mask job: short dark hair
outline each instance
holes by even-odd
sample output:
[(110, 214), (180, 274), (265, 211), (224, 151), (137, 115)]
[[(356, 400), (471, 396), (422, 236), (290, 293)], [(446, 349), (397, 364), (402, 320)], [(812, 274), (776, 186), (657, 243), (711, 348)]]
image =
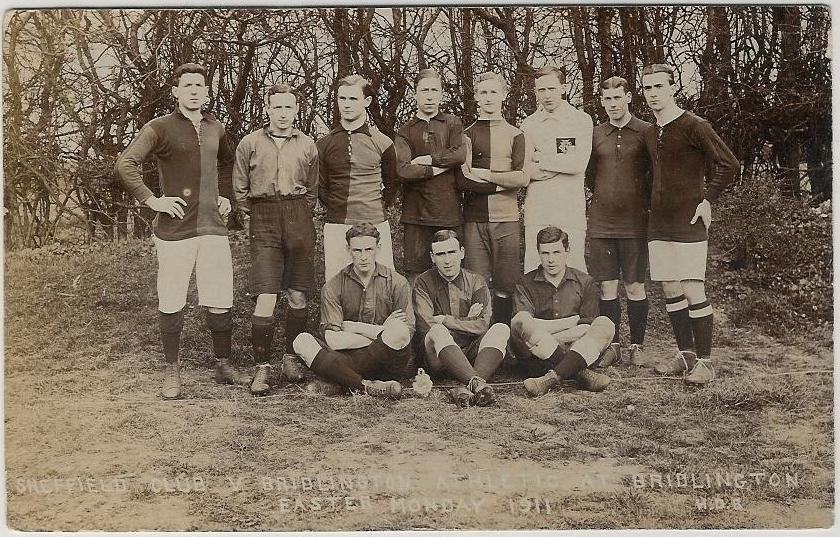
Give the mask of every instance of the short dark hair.
[(440, 80), (442, 86), (443, 82), (442, 77), (438, 71), (432, 68), (428, 68), (420, 70), (414, 79), (414, 88), (416, 88), (420, 81), (426, 78), (434, 78)]
[(339, 79), (337, 87), (348, 86), (353, 86), (360, 85), (364, 96), (366, 97), (370, 97), (374, 96), (376, 92), (371, 83), (368, 79), (359, 74), (352, 74)]
[(293, 95), (295, 97), (295, 101), (298, 102), (299, 100), (299, 96), (297, 92), (287, 83), (281, 82), (270, 87), (267, 91), (265, 97), (265, 103), (268, 104), (271, 95), (285, 93)]
[[(438, 231), (434, 233), (432, 237), (431, 244), (444, 242), (450, 239), (454, 239), (458, 241), (460, 246), (460, 239), (455, 231), (447, 229), (443, 229)], [(430, 246), (431, 251), (431, 245)]]
[(657, 73), (661, 73), (663, 72), (668, 74), (669, 83), (673, 85), (675, 80), (674, 75), (675, 69), (671, 65), (662, 63), (654, 63), (656, 64), (651, 64), (644, 67), (641, 73), (641, 76), (651, 75)]
[(555, 226), (549, 226), (539, 231), (536, 238), (537, 248), (539, 251), (539, 245), (553, 243), (561, 241), (565, 249), (568, 250), (569, 246), (569, 238), (567, 233)]
[(534, 76), (535, 80), (540, 78), (544, 76), (556, 76), (561, 84), (566, 84), (566, 78), (565, 73), (555, 66), (549, 65), (550, 66), (545, 66), (535, 71)]
[(177, 86), (182, 75), (191, 73), (200, 74), (204, 77), (206, 84), (207, 80), (207, 69), (199, 64), (193, 63), (186, 63), (179, 66), (173, 71), (172, 78), (172, 85)]
[(346, 233), (346, 239), (348, 246), (351, 239), (355, 237), (362, 237), (367, 236), (375, 238), (378, 245), (380, 238), (380, 232), (373, 224), (366, 222), (364, 223), (356, 224), (349, 228)]
[(501, 84), (505, 91), (509, 91), (509, 87), (507, 82), (504, 77), (500, 74), (492, 71), (490, 71), (479, 74), (475, 85), (477, 86), (479, 83), (484, 82), (490, 80), (495, 80)]
[(613, 76), (606, 79), (601, 82), (600, 86), (602, 90), (610, 89), (623, 88), (625, 93), (631, 93), (629, 82), (625, 78), (617, 76)]

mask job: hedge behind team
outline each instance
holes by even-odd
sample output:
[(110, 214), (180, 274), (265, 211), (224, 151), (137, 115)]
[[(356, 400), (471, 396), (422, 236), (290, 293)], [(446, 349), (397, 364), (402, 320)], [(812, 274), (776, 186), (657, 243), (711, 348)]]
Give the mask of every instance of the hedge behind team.
[[(441, 112), (442, 82), (436, 70), (422, 70), (414, 81), (417, 114), (398, 130), (394, 143), (366, 121), (374, 93), (369, 81), (355, 74), (338, 82), (339, 125), (316, 143), (292, 126), (298, 110), (298, 95), (285, 83), (271, 87), (265, 98), (268, 125), (244, 137), (234, 154), (219, 122), (201, 109), (207, 101), (206, 71), (197, 64), (184, 64), (174, 71), (173, 90), (179, 109), (146, 125), (118, 160), (115, 168), (130, 194), (159, 213), (155, 221), (161, 338), (166, 362), (163, 398), (178, 398), (181, 392), (178, 350), (188, 283), (193, 271), (217, 358), (216, 382), (249, 384), (252, 394), (267, 393), (277, 294), (285, 292), (289, 301), (285, 316), (286, 353), (293, 349), (323, 381), (322, 391), (356, 389), (376, 396), (399, 397), (401, 389), (393, 359), (404, 364), (411, 338), (420, 362), (465, 384), (449, 392), (458, 405), (491, 404), (495, 398), (487, 381), (501, 362), (508, 342), (521, 364), (535, 375), (523, 383), (531, 395), (544, 394), (556, 381), (576, 377), (580, 388), (601, 391), (610, 378), (593, 370), (620, 360), (618, 282), (625, 284), (631, 338), (630, 363), (641, 366), (653, 365), (643, 346), (648, 307), (643, 284), (649, 253), (652, 280), (661, 281), (679, 352), (656, 366), (660, 374), (684, 374), (688, 383), (704, 385), (715, 377), (711, 364), (712, 310), (703, 290), (711, 203), (734, 176), (739, 163), (706, 121), (675, 106), (673, 68), (662, 63), (644, 67), (642, 79), (645, 97), (658, 122), (655, 127), (629, 114), (630, 93), (626, 80), (616, 76), (601, 82), (601, 101), (611, 119), (593, 130), (591, 118), (565, 101), (568, 89), (563, 72), (550, 66), (535, 72), (535, 91), (540, 108), (517, 129), (500, 115), (509, 88), (499, 73), (480, 74), (475, 86), (479, 117), (467, 130), (456, 117)], [(253, 353), (257, 366), (251, 378), (241, 376), (230, 366), (232, 265), (223, 218), (230, 210), (231, 183), (240, 208), (250, 216)], [(305, 332), (305, 306), (314, 282), (314, 215), (318, 204), (325, 212), (324, 244), (327, 283), (322, 291), (321, 329), (317, 337)], [(394, 271), (391, 232), (384, 212), (401, 186), (406, 279)], [(141, 164), (152, 155), (157, 159), (163, 196), (157, 197), (142, 183)], [(583, 255), (586, 227), (584, 177), (593, 193), (589, 228), (591, 276), (586, 273)], [(519, 272), (521, 224), (515, 199), (525, 186), (525, 276)], [(283, 357), (283, 374), (292, 381), (302, 377), (302, 364), (289, 353)]]

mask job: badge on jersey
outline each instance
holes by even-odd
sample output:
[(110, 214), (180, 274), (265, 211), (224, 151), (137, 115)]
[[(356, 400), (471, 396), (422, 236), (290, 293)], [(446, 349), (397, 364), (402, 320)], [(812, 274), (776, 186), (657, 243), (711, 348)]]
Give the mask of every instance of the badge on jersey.
[(556, 149), (558, 154), (564, 154), (574, 150), (575, 146), (575, 137), (557, 137), (556, 140)]

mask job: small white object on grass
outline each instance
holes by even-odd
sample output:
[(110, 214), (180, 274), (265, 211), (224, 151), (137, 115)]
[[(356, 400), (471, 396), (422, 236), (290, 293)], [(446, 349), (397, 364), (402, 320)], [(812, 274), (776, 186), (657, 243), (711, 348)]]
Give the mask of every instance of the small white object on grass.
[(428, 397), (432, 391), (433, 385), (432, 381), (428, 374), (426, 374), (423, 368), (419, 368), (413, 382), (412, 386), (414, 393), (421, 397)]

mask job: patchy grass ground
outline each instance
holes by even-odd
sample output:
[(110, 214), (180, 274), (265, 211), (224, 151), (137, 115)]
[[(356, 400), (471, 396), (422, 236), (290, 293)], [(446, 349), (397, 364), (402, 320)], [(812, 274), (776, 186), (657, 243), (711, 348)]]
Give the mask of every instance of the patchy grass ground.
[[(279, 385), (271, 398), (253, 398), (242, 388), (214, 385), (203, 318), (192, 293), (182, 342), (186, 400), (167, 402), (156, 398), (162, 375), (155, 311), (155, 256), (151, 244), (134, 242), (92, 247), (86, 255), (23, 251), (6, 257), (5, 439), (8, 525), (21, 530), (235, 530), (624, 528), (823, 528), (833, 524), (833, 375), (824, 373), (780, 375), (787, 371), (833, 369), (832, 352), (823, 341), (783, 344), (746, 329), (732, 329), (721, 306), (716, 314), (718, 383), (704, 389), (690, 389), (677, 380), (650, 379), (650, 372), (619, 365), (608, 370), (614, 381), (603, 394), (581, 393), (569, 385), (538, 399), (527, 399), (521, 386), (500, 386), (497, 406), (462, 410), (446, 402), (438, 389), (429, 400), (408, 397), (394, 403), (365, 397), (327, 397), (310, 394), (295, 385)], [(234, 361), (249, 367), (249, 302), (244, 295), (248, 251), (240, 235), (234, 242), (237, 296)], [(648, 347), (669, 353), (671, 337), (660, 295), (653, 291)], [(317, 318), (313, 303), (309, 322)]]

